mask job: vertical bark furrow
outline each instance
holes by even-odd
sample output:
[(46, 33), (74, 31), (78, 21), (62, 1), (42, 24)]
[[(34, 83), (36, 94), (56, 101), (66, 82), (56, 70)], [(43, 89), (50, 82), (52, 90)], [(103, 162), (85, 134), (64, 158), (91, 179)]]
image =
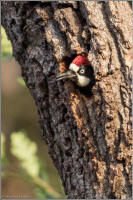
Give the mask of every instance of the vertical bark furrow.
[[(63, 2), (2, 2), (2, 23), (6, 30), (8, 36), (12, 43), (14, 55), (21, 65), (22, 74), (26, 83), (34, 98), (38, 110), (43, 137), (48, 145), (49, 151), (62, 179), (65, 191), (69, 198), (127, 198), (131, 197), (131, 143), (132, 139), (131, 134), (131, 60), (131, 10), (128, 2), (97, 2), (93, 1), (75, 2)], [(64, 57), (82, 51), (88, 52), (88, 57), (94, 68), (97, 81), (93, 89), (93, 96), (90, 98), (85, 97), (79, 90), (73, 82), (67, 81), (56, 82), (56, 76), (59, 71), (59, 62)]]
[[(106, 24), (110, 33), (111, 34), (114, 41), (115, 47), (117, 51), (119, 62), (121, 67), (121, 71), (125, 80), (125, 81), (128, 87), (128, 75), (125, 63), (126, 61), (125, 59), (126, 49), (131, 49), (132, 44), (128, 41), (131, 41), (131, 30), (129, 29), (128, 31), (127, 27), (127, 23), (128, 23), (130, 28), (131, 20), (126, 22), (127, 19), (128, 21), (129, 16), (131, 16), (131, 13), (125, 17), (124, 15), (124, 22), (125, 22), (124, 25), (122, 27), (124, 30), (121, 29), (121, 26), (119, 26), (119, 23), (122, 23), (123, 21), (123, 15), (117, 14), (118, 13), (116, 12), (121, 13), (121, 9), (119, 8), (118, 11), (112, 8), (114, 6), (118, 7), (117, 6), (117, 3), (112, 5), (112, 3), (103, 3), (103, 13), (105, 21)], [(128, 4), (124, 4), (122, 8)], [(125, 35), (125, 29), (127, 29)], [(114, 14), (113, 12), (114, 10)], [(130, 65), (129, 67), (131, 67)], [(120, 9), (120, 12), (119, 10)], [(125, 24), (126, 23), (126, 26)]]

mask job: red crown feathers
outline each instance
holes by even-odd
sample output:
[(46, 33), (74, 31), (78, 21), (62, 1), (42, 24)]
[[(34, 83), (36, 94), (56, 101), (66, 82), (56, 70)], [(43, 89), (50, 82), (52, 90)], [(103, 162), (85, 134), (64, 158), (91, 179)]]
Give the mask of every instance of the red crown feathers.
[(72, 62), (69, 67), (70, 69), (76, 72), (78, 71), (80, 66), (83, 65), (90, 66), (91, 65), (90, 62), (89, 62), (87, 57), (85, 56), (80, 55), (76, 57)]
[(78, 66), (83, 65), (88, 65), (89, 67), (90, 63), (91, 62), (89, 62), (87, 57), (79, 55), (80, 56), (78, 56), (71, 62), (74, 64)]

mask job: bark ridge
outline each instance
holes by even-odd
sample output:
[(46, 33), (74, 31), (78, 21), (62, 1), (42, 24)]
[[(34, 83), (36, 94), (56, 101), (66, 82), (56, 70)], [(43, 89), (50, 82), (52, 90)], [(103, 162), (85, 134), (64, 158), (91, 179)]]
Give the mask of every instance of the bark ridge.
[[(99, 2), (91, 1), (75, 2), (77, 1), (41, 2), (5, 2), (2, 2), (2, 24), (5, 28), (8, 36), (12, 43), (14, 56), (21, 66), (22, 74), (28, 88), (33, 96), (38, 110), (43, 137), (48, 145), (50, 154), (61, 177), (65, 192), (69, 198), (85, 198), (120, 198), (125, 199), (131, 197), (131, 150), (132, 146), (131, 121), (131, 79), (132, 27), (132, 12), (130, 4), (126, 1), (122, 2), (117, 1)], [(87, 98), (83, 96), (73, 82), (68, 81), (60, 82), (56, 82), (56, 76), (59, 71), (59, 62), (66, 56), (70, 56), (82, 50), (87, 53), (89, 59), (94, 67), (97, 82), (93, 90), (94, 94), (92, 98)]]

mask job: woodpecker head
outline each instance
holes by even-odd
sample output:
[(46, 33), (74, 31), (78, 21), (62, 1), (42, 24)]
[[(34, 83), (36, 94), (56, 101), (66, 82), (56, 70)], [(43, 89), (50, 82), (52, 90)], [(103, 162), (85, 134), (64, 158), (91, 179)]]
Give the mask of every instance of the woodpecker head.
[(69, 78), (75, 82), (76, 82), (79, 87), (84, 87), (88, 86), (91, 81), (94, 72), (92, 67), (86, 56), (84, 56), (80, 55), (76, 57), (72, 62), (69, 67), (68, 71), (57, 76), (57, 80), (60, 80)]

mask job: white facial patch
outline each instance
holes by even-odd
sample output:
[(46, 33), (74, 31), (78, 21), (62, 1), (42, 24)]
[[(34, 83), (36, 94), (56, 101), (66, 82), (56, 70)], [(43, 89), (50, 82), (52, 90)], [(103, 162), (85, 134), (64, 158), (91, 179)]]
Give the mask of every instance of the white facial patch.
[(84, 87), (88, 85), (90, 83), (90, 79), (84, 76), (82, 76), (78, 74), (77, 75), (77, 83), (80, 87)]
[(69, 69), (75, 72), (77, 72), (79, 69), (79, 67), (73, 63), (71, 63), (69, 67)]

